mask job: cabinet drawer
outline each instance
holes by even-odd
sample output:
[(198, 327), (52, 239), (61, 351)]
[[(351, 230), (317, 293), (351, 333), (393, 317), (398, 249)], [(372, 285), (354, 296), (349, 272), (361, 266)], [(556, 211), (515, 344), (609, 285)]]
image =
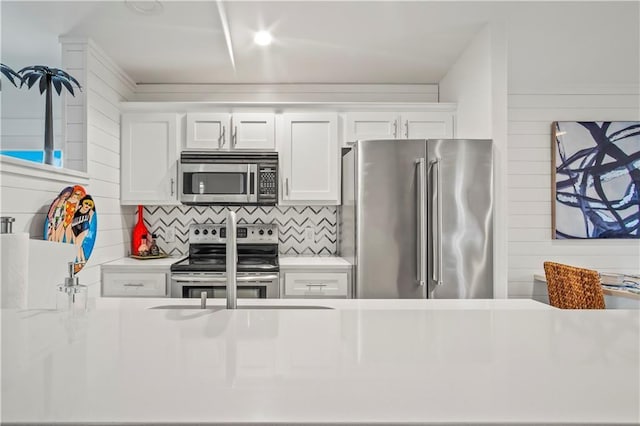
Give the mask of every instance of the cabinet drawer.
[(166, 296), (166, 282), (167, 278), (165, 273), (103, 273), (102, 293), (103, 297), (125, 297), (129, 296), (140, 297), (162, 297)]
[(348, 280), (347, 273), (286, 273), (284, 280), (284, 292), (285, 296), (322, 297), (348, 297)]

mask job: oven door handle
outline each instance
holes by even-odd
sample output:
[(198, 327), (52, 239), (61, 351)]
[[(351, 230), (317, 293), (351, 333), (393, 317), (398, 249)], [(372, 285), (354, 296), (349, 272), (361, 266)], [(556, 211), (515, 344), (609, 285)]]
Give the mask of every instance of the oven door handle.
[[(179, 283), (183, 282), (190, 283), (207, 282), (226, 283), (226, 277), (210, 277), (180, 276), (172, 275), (171, 279)], [(276, 275), (265, 275), (263, 276), (245, 276), (237, 277), (237, 282), (248, 282), (270, 280), (276, 279), (279, 277)]]

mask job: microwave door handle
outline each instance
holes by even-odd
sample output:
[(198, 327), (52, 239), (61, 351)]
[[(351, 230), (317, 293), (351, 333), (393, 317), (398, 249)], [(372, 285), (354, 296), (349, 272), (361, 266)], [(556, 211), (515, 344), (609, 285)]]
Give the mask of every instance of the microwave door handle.
[(251, 164), (247, 164), (246, 180), (247, 190), (247, 201), (251, 203), (251, 180), (250, 182), (251, 176)]

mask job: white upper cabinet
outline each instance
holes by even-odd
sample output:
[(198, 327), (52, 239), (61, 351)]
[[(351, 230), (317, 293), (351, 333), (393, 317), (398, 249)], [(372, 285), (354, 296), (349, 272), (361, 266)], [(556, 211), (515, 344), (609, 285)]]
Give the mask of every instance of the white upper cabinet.
[(123, 114), (121, 125), (122, 132), (121, 159), (121, 204), (159, 204), (163, 205), (178, 204), (177, 191), (177, 161), (179, 149), (178, 138), (178, 115), (170, 113), (159, 113), (139, 114)]
[(316, 204), (336, 205), (340, 204), (340, 196), (339, 185), (340, 179), (337, 113), (282, 113), (282, 128), (280, 154), (281, 191), (282, 197), (281, 203), (286, 205), (305, 204), (309, 205)]
[(186, 132), (185, 149), (190, 150), (210, 149), (219, 150), (258, 150), (271, 151), (275, 150), (274, 113), (187, 113), (186, 120), (187, 131)]
[(410, 112), (406, 113), (402, 113), (400, 119), (401, 120), (402, 132), (400, 138), (405, 139), (445, 139), (454, 137), (454, 125), (452, 113), (438, 112)]
[(222, 149), (228, 146), (227, 141), (227, 135), (230, 119), (230, 114), (226, 113), (188, 113), (186, 117), (186, 135), (185, 148), (197, 150), (202, 149)]
[(453, 112), (425, 111), (427, 112), (349, 112), (345, 114), (345, 145), (357, 140), (376, 139), (421, 139), (454, 138), (454, 123)]
[(378, 139), (396, 139), (398, 136), (398, 127), (399, 113), (393, 112), (354, 112), (346, 114), (345, 127), (345, 142), (353, 142), (357, 140)]
[(231, 143), (232, 149), (239, 150), (260, 150), (271, 151), (275, 150), (275, 127), (274, 122), (275, 115), (272, 113), (234, 113), (232, 117), (232, 130)]

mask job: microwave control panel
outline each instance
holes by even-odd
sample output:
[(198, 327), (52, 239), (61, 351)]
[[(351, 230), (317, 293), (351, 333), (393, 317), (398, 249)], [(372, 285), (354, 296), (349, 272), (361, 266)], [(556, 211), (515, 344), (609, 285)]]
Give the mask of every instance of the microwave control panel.
[(265, 201), (268, 200), (272, 200), (275, 202), (277, 199), (277, 168), (270, 166), (259, 165), (259, 189), (258, 198)]

